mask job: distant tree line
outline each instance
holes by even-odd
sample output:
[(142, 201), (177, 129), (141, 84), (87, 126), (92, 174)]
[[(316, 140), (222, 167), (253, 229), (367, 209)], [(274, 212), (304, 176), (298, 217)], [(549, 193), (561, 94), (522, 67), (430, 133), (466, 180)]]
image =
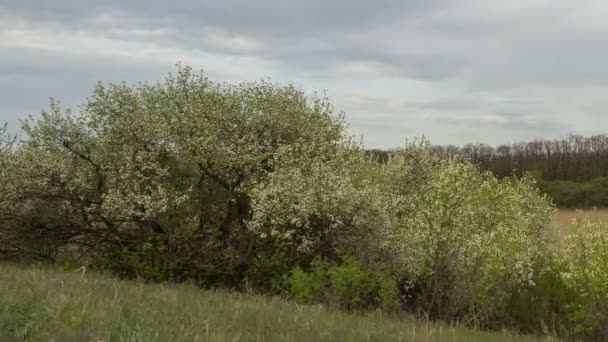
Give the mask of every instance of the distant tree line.
[(527, 142), (520, 142), (509, 145), (502, 145), (495, 147), (485, 144), (468, 144), (462, 147), (450, 145), (446, 146), (434, 146), (435, 152), (444, 159), (465, 158), (477, 163), (482, 169), (491, 170), (497, 177), (503, 177), (519, 173), (523, 171), (528, 171), (545, 180), (559, 180), (586, 181), (600, 177), (608, 176), (608, 135), (598, 135), (587, 137), (576, 135), (571, 135), (565, 138), (552, 140), (538, 139)]
[[(491, 146), (487, 144), (478, 143), (465, 145), (461, 147), (453, 145), (436, 145), (432, 147), (436, 155), (445, 160), (461, 159), (471, 161), (478, 165), (481, 169), (490, 171), (499, 178), (511, 176), (520, 176), (525, 172), (531, 173), (536, 179), (541, 190), (550, 196), (555, 204), (561, 207), (575, 207), (608, 206), (608, 135), (604, 134), (587, 137), (576, 135), (571, 135), (565, 138), (552, 140), (538, 139), (527, 142), (519, 142), (508, 145)], [(389, 158), (392, 151), (384, 150), (371, 150), (367, 152), (376, 156), (380, 162), (386, 162)]]

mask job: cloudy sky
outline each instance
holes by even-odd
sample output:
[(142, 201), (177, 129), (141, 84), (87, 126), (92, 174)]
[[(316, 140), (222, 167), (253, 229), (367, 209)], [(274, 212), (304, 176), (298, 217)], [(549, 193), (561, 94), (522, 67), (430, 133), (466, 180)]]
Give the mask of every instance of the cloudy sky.
[(161, 1), (157, 0), (0, 0), (0, 119), (15, 127), (19, 118), (38, 113), (48, 105), (49, 97), (56, 97), (66, 106), (74, 107), (84, 102), (97, 80), (107, 82), (155, 80), (163, 78), (179, 62), (204, 70), (212, 79), (235, 82), (270, 77), (273, 81), (293, 83), (307, 92), (326, 90), (338, 110), (344, 110), (353, 134), (361, 136), (368, 147), (393, 147), (422, 134), (437, 144), (479, 142), (494, 144), (544, 137), (553, 138), (573, 133), (587, 135), (608, 132), (608, 3), (600, 0), (513, 0), (504, 2), (481, 0), (216, 0)]

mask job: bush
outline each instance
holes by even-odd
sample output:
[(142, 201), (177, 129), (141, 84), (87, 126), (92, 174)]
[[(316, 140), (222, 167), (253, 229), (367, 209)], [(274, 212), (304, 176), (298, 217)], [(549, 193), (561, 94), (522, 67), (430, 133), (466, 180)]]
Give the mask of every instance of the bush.
[(285, 282), (290, 296), (299, 303), (308, 304), (315, 304), (323, 301), (322, 296), (327, 285), (327, 281), (328, 263), (324, 260), (317, 257), (311, 262), (311, 271), (308, 273), (304, 271), (299, 267), (295, 268)]
[(276, 163), (277, 169), (251, 191), (253, 217), (247, 222), (249, 228), (258, 238), (274, 248), (262, 251), (275, 254), (264, 258), (266, 266), (274, 265), (273, 270), (280, 269), (287, 272), (297, 263), (305, 265), (317, 256), (336, 262), (339, 260), (338, 250), (348, 250), (350, 254), (365, 263), (366, 267), (382, 266), (386, 259), (378, 253), (378, 247), (384, 239), (382, 233), (387, 230), (388, 216), (381, 185), (382, 178), (380, 166), (373, 162), (355, 145), (348, 148), (330, 148), (321, 159), (312, 155), (309, 147), (285, 150)]
[(580, 335), (602, 339), (608, 338), (608, 224), (600, 222), (594, 222), (578, 220), (573, 226), (574, 231), (563, 239), (558, 257), (565, 265), (565, 269), (561, 274), (565, 286), (574, 294), (569, 301), (564, 302), (565, 310), (567, 314), (563, 324), (564, 333), (575, 335)]
[(596, 178), (586, 182), (580, 182), (560, 180), (548, 181), (543, 181), (539, 182), (540, 189), (548, 195), (554, 202), (558, 206), (563, 207), (574, 208), (603, 207), (608, 206), (608, 177)]
[(508, 317), (499, 317), (499, 320), (527, 332), (541, 331), (575, 340), (605, 341), (608, 337), (608, 225), (598, 221), (594, 222), (576, 219), (572, 227), (572, 232), (558, 241), (544, 258), (542, 272), (536, 274), (533, 284), (513, 293), (508, 308)]
[(559, 336), (567, 335), (568, 331), (562, 320), (569, 315), (566, 308), (574, 296), (573, 291), (564, 282), (562, 276), (566, 269), (564, 263), (554, 256), (553, 251), (545, 256), (539, 263), (540, 272), (535, 273), (531, 282), (513, 291), (505, 306), (504, 310), (496, 317), (496, 322), (500, 322), (504, 326), (517, 330), (523, 333), (540, 333), (544, 335)]
[[(53, 260), (65, 253), (87, 257), (95, 266), (103, 266), (126, 277), (140, 276), (152, 280), (192, 280), (208, 286), (241, 287), (245, 279), (267, 289), (272, 286), (270, 274), (285, 274), (298, 263), (298, 259), (281, 259), (271, 241), (260, 239), (248, 224), (254, 212), (252, 198), (257, 190), (278, 167), (277, 160), (289, 149), (306, 148), (308, 159), (333, 160), (332, 154), (350, 144), (346, 138), (342, 119), (334, 114), (328, 102), (320, 97), (309, 98), (292, 86), (282, 86), (266, 82), (231, 85), (212, 82), (202, 75), (180, 66), (176, 75), (169, 75), (164, 82), (154, 84), (97, 86), (93, 95), (78, 114), (62, 110), (56, 102), (36, 120), (32, 118), (24, 122), (25, 140), (2, 159), (0, 175), (0, 256)], [(288, 260), (275, 267), (272, 260)]]
[[(484, 326), (489, 326), (503, 312), (512, 294), (532, 283), (536, 274), (542, 271), (542, 266), (538, 262), (543, 255), (544, 245), (543, 231), (549, 226), (553, 209), (546, 198), (542, 198), (531, 179), (506, 179), (499, 181), (489, 173), (483, 172), (468, 162), (442, 162), (439, 167), (427, 168), (427, 180), (420, 190), (395, 203), (400, 206), (406, 204), (408, 208), (398, 207), (390, 211), (404, 213), (392, 219), (396, 230), (392, 243), (401, 258), (401, 273), (404, 280), (404, 294), (411, 299), (408, 305), (412, 310), (422, 310), (432, 318), (469, 321)], [(398, 187), (394, 189), (394, 196), (403, 196)]]
[(353, 258), (346, 258), (342, 264), (331, 266), (327, 260), (317, 258), (312, 262), (310, 272), (305, 272), (300, 268), (295, 268), (286, 281), (287, 288), (290, 296), (299, 302), (308, 304), (320, 302), (347, 310), (357, 310), (379, 308), (388, 311), (397, 311), (399, 307), (399, 295), (396, 281), (388, 273), (365, 270), (360, 262)]

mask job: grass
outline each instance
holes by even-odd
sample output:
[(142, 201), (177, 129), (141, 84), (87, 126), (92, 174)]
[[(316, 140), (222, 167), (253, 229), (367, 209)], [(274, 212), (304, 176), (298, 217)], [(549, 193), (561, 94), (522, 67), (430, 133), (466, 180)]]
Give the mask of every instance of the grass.
[(560, 229), (563, 233), (567, 233), (570, 229), (572, 220), (580, 215), (583, 220), (601, 220), (608, 221), (608, 208), (591, 209), (587, 209), (580, 211), (573, 209), (560, 208), (556, 216), (555, 221), (559, 225)]
[(279, 299), (259, 296), (204, 291), (188, 285), (164, 285), (122, 281), (96, 274), (54, 271), (49, 269), (25, 268), (0, 263), (0, 341), (375, 341), (536, 341), (532, 338), (518, 337), (504, 333), (487, 333), (463, 328), (417, 321), (403, 317), (388, 316), (380, 313), (354, 314), (324, 309), (318, 306), (302, 306)]

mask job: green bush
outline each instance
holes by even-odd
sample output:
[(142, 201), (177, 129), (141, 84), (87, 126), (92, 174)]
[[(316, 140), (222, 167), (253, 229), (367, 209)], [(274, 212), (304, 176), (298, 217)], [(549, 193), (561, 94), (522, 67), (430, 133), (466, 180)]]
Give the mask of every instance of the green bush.
[(292, 298), (302, 303), (316, 303), (320, 302), (347, 310), (358, 310), (378, 308), (388, 311), (395, 311), (399, 309), (399, 294), (396, 281), (388, 273), (366, 270), (359, 261), (353, 258), (346, 258), (341, 264), (331, 266), (329, 261), (317, 258), (312, 262), (310, 272), (305, 272), (299, 267), (294, 269), (286, 281), (289, 294)]
[(566, 286), (574, 295), (571, 300), (564, 303), (568, 314), (564, 323), (564, 331), (569, 334), (580, 335), (602, 339), (608, 338), (608, 224), (599, 221), (593, 222), (578, 220), (573, 227), (574, 231), (563, 239), (559, 253), (559, 257), (565, 265), (565, 270), (561, 275)]
[[(427, 174), (428, 180), (419, 191), (405, 195), (405, 200), (393, 202), (399, 206), (390, 211), (404, 213), (394, 218), (395, 234), (392, 238), (393, 247), (401, 258), (401, 271), (407, 297), (412, 297), (409, 306), (415, 310), (422, 310), (432, 318), (469, 321), (482, 326), (489, 326), (502, 314), (513, 293), (531, 284), (536, 274), (543, 271), (538, 261), (544, 254), (544, 232), (549, 226), (553, 209), (546, 198), (540, 196), (532, 180), (526, 178), (518, 180), (512, 179), (497, 180), (489, 173), (483, 172), (468, 162), (445, 162)], [(394, 196), (402, 196), (398, 187), (394, 187)]]
[[(253, 206), (256, 193), (279, 167), (316, 160), (322, 163), (359, 150), (346, 138), (343, 118), (333, 114), (330, 104), (322, 97), (307, 97), (293, 86), (283, 86), (264, 81), (234, 85), (213, 82), (188, 68), (180, 66), (177, 73), (156, 84), (125, 85), (98, 85), (90, 99), (78, 114), (62, 109), (55, 103), (37, 119), (23, 120), (24, 142), (7, 150), (1, 142), (0, 193), (0, 257), (31, 258), (53, 261), (65, 251), (78, 255), (85, 255), (97, 266), (103, 266), (123, 276), (176, 281), (193, 280), (203, 285), (239, 288), (247, 281), (266, 290), (274, 286), (272, 274), (285, 274), (300, 262), (302, 254), (273, 240), (260, 238), (253, 224), (254, 215), (262, 211)], [(307, 161), (287, 152), (306, 149)], [(329, 168), (326, 179), (330, 179), (333, 169)], [(345, 208), (344, 212), (354, 212), (353, 208)]]
[(563, 336), (568, 334), (569, 330), (564, 323), (564, 318), (570, 316), (566, 308), (575, 296), (573, 290), (566, 285), (562, 276), (566, 270), (566, 265), (551, 252), (543, 258), (541, 270), (535, 274), (531, 282), (526, 286), (520, 287), (513, 291), (505, 306), (504, 310), (496, 317), (496, 322), (500, 322), (504, 326), (526, 333), (539, 333), (557, 336)]
[(546, 181), (539, 181), (539, 188), (548, 195), (557, 206), (563, 207), (574, 208), (603, 207), (608, 206), (608, 177), (596, 178), (592, 180), (584, 182), (579, 182), (562, 180)]
[(327, 285), (328, 262), (320, 258), (315, 258), (312, 262), (311, 267), (311, 271), (307, 273), (299, 267), (295, 268), (285, 282), (287, 286), (290, 296), (299, 303), (308, 304), (313, 304), (321, 302), (323, 293)]
[(573, 231), (558, 242), (544, 258), (542, 272), (537, 273), (530, 285), (513, 292), (506, 311), (507, 316), (500, 316), (497, 320), (526, 332), (541, 331), (575, 340), (605, 341), (608, 337), (608, 224), (599, 221), (593, 222), (577, 219), (572, 227)]

